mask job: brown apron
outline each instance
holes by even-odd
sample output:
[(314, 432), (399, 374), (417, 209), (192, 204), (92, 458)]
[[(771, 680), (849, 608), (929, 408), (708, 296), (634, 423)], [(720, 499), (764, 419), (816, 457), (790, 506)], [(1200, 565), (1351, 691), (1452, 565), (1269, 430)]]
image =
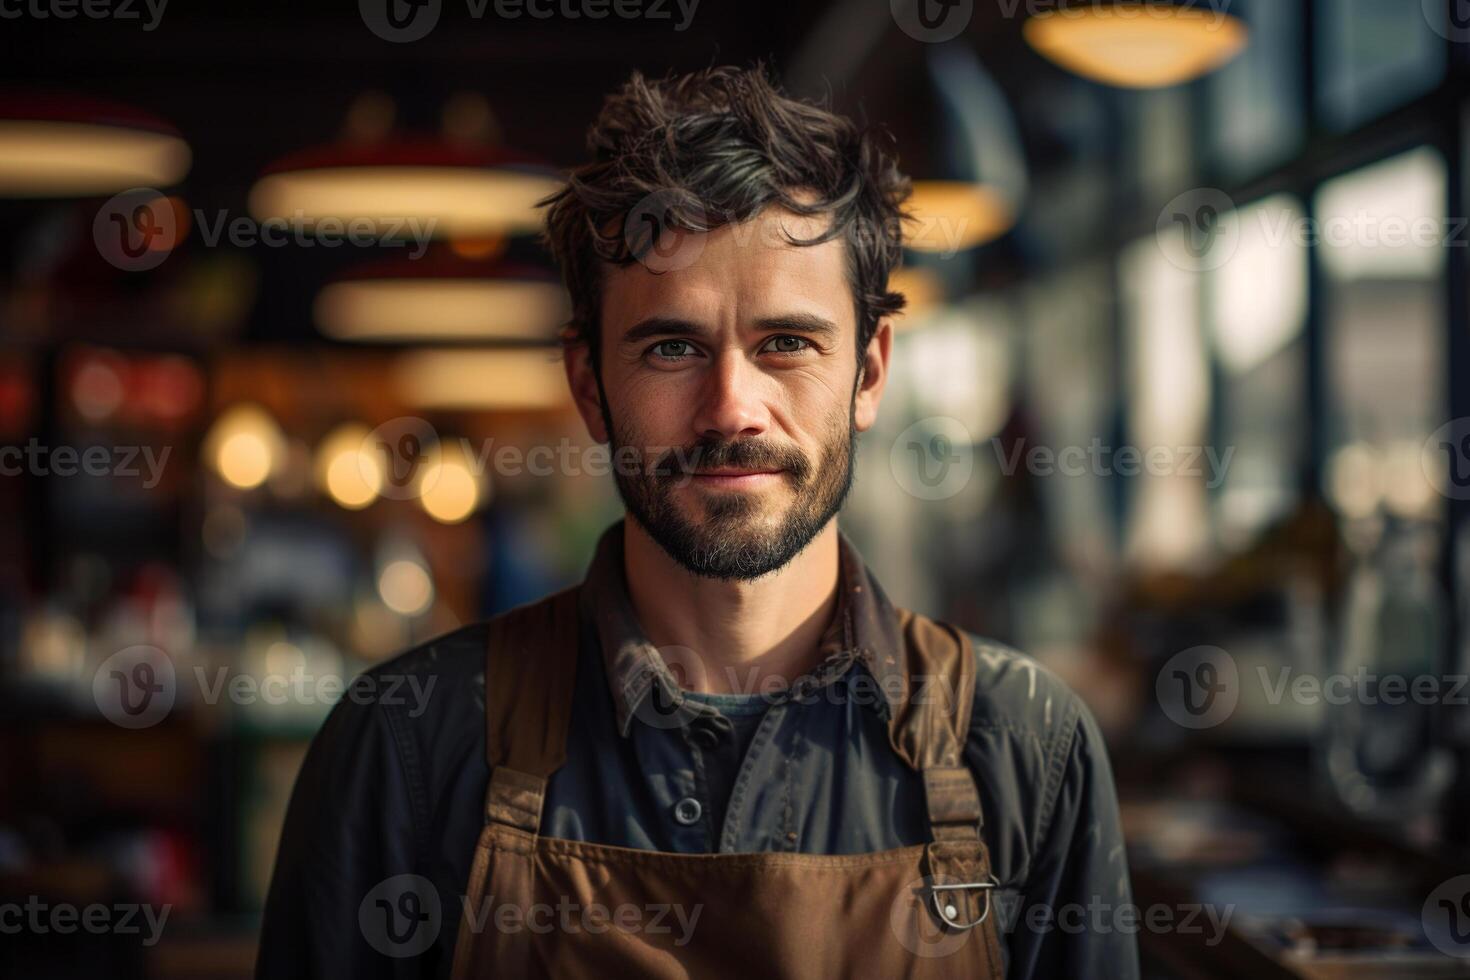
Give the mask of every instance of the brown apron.
[(999, 979), (1002, 969), (988, 852), (979, 834), (981, 811), (976, 783), (961, 757), (972, 701), (975, 663), (968, 642), (947, 628), (925, 621), (916, 627), (944, 634), (911, 654), (909, 688), (890, 724), (890, 741), (901, 759), (923, 774), (932, 839), (930, 843), (870, 854), (816, 855), (790, 853), (669, 853), (542, 837), (538, 834), (548, 778), (564, 763), (577, 657), (577, 586), (492, 620), (486, 667), (487, 756), (491, 771), (484, 826), (474, 857), (454, 958), (456, 980), (535, 977), (954, 977)]

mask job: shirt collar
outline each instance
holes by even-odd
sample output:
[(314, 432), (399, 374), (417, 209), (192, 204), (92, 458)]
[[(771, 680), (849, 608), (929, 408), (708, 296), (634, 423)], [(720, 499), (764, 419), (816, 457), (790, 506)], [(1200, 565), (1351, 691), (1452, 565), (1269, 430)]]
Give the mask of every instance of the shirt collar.
[[(854, 662), (861, 664), (872, 676), (882, 697), (865, 699), (885, 718), (900, 706), (907, 677), (897, 613), (848, 538), (839, 530), (839, 590), (834, 614), (819, 642), (816, 668), (795, 682), (777, 700), (787, 700), (828, 684), (843, 676)], [(620, 733), (626, 737), (638, 709), (657, 687), (666, 703), (676, 709), (685, 703), (678, 681), (637, 621), (626, 586), (623, 546), (624, 523), (621, 519), (603, 533), (581, 589), (580, 608), (583, 621), (592, 623), (601, 648)], [(704, 706), (690, 702), (693, 712), (700, 713)]]

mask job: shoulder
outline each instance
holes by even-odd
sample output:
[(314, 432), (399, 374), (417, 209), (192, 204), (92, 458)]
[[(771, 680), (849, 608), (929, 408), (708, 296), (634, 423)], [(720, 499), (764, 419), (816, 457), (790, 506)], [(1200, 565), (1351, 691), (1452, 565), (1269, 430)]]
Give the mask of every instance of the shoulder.
[(1071, 738), (1086, 710), (1081, 698), (1053, 672), (1032, 657), (1005, 644), (961, 630), (972, 648), (976, 666), (974, 699), (970, 723), (971, 730), (982, 728), (1004, 729), (1048, 745)]
[(435, 778), (433, 760), (446, 752), (463, 757), (476, 736), (483, 737), (485, 623), (468, 625), (420, 643), (361, 672), (345, 684), (343, 692), (311, 744), (313, 763), (326, 773), (339, 772), (353, 780), (387, 778), (394, 772), (414, 781)]
[(1045, 850), (1059, 817), (1069, 826), (1076, 815), (1061, 811), (1090, 808), (1090, 788), (1102, 778), (1111, 794), (1111, 777), (1101, 733), (1083, 699), (1053, 672), (1032, 657), (1003, 643), (961, 631), (972, 647), (976, 663), (976, 680), (965, 754), (988, 802), (988, 812), (997, 818), (991, 830), (997, 837), (998, 857), (1022, 880)]
[(491, 623), (480, 621), (427, 640), (361, 673), (349, 687), (347, 700), (380, 717), (392, 730), (404, 749), (428, 755), (444, 748), (447, 743), (461, 743), (483, 731), (485, 655)]
[(419, 750), (443, 748), (446, 740), (460, 742), (484, 732), (486, 666), (489, 647), (509, 660), (534, 662), (539, 652), (537, 644), (568, 609), (560, 604), (570, 595), (570, 589), (508, 610), (487, 620), (467, 625), (423, 642), (362, 672), (346, 686), (346, 693), (334, 712), (365, 719), (368, 715), (389, 726), (400, 741), (411, 739)]
[(436, 689), (443, 682), (457, 689), (479, 686), (483, 691), (483, 675), (486, 646), (490, 626), (489, 622), (477, 622), (445, 633), (423, 642), (362, 672), (352, 683), (359, 689), (358, 700), (383, 706), (392, 706), (385, 696), (389, 688), (410, 685), (411, 679), (416, 679), (420, 688), (433, 680)]

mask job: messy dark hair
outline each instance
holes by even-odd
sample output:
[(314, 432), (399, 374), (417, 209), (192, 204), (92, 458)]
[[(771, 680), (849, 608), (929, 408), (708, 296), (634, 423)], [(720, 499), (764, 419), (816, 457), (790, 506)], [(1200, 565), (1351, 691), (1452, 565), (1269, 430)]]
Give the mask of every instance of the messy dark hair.
[(751, 219), (771, 204), (801, 215), (830, 215), (827, 230), (811, 239), (786, 238), (794, 245), (813, 245), (839, 237), (846, 243), (847, 269), (855, 300), (859, 366), (881, 317), (901, 311), (905, 297), (888, 289), (889, 275), (901, 259), (903, 204), (912, 188), (878, 135), (819, 105), (785, 96), (758, 65), (745, 69), (724, 66), (652, 82), (636, 72), (618, 92), (609, 96), (587, 136), (592, 161), (573, 170), (565, 186), (541, 203), (548, 206), (545, 239), (560, 268), (572, 301), (571, 319), (562, 332), (563, 344), (587, 344), (600, 381), (601, 264), (627, 265), (644, 257), (657, 235), (628, 233), (633, 212), (656, 202), (658, 228), (700, 232)]

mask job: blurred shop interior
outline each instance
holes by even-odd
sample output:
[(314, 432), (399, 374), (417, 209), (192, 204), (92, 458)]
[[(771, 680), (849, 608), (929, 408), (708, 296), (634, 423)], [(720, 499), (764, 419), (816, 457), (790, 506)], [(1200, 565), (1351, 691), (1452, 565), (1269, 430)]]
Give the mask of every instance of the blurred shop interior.
[[(282, 815), (300, 759), (332, 699), (217, 697), (215, 677), (347, 677), (415, 643), (578, 580), (599, 533), (622, 513), (610, 476), (514, 464), (532, 447), (588, 448), (551, 343), (567, 302), (536, 234), (534, 200), (583, 155), (582, 136), (605, 94), (636, 68), (654, 75), (764, 59), (786, 86), (889, 129), (916, 184), (914, 234), (897, 287), (909, 295), (879, 427), (862, 436), (856, 486), (840, 521), (895, 601), (1025, 649), (1083, 693), (1108, 736), (1125, 812), (1136, 901), (1230, 903), (1237, 911), (1221, 944), (1181, 933), (1139, 936), (1151, 978), (1470, 976), (1423, 925), (1426, 900), (1447, 879), (1470, 872), (1470, 711), (1461, 700), (1280, 697), (1277, 678), (1370, 674), (1443, 679), (1465, 672), (1470, 553), (1462, 419), (1470, 416), (1465, 215), (1470, 33), (1449, 0), (1259, 0), (1153, 6), (1148, 16), (1121, 16), (1112, 2), (1060, 17), (1054, 4), (974, 3), (966, 28), (942, 42), (898, 18), (885, 0), (703, 0), (691, 20), (475, 17), (451, 3), (427, 38), (398, 44), (374, 35), (350, 2), (170, 6), (155, 28), (91, 18), (9, 20), (0, 99), (0, 446), (13, 448), (0, 489), (0, 896), (172, 905), (162, 942), (75, 934), (62, 945), (5, 937), (0, 976), (245, 977)], [(164, 650), (182, 682), (167, 718), (130, 730), (100, 715), (93, 685), (109, 656), (140, 646)], [(303, 214), (348, 219), (385, 201), (436, 224), (422, 248), (333, 240), (324, 222), (276, 243), (248, 235), (251, 223)], [(1179, 657), (1206, 647), (1229, 653), (1239, 701), (1220, 723), (1191, 726), (1163, 694)], [(958, 491), (905, 477), (906, 447), (929, 444), (971, 467)], [(424, 465), (406, 474), (362, 449), (373, 431), (409, 446)], [(149, 222), (140, 250), (110, 245), (128, 215)], [(1165, 448), (1171, 464), (1127, 467), (1121, 448)], [(157, 191), (135, 212), (113, 196), (140, 186)], [(1392, 221), (1439, 233), (1390, 237)]]

